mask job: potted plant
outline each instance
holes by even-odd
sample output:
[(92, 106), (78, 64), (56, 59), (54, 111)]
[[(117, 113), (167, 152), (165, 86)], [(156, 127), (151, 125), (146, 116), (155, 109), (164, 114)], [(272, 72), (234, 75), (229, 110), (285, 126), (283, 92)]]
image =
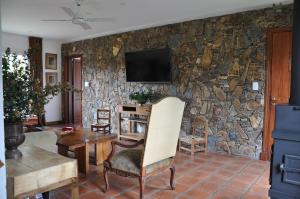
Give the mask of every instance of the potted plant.
[(22, 153), (16, 148), (25, 141), (25, 137), (23, 130), (23, 121), (26, 116), (33, 113), (38, 115), (44, 113), (44, 105), (52, 98), (60, 92), (70, 90), (73, 88), (67, 84), (60, 84), (52, 86), (47, 85), (45, 88), (40, 88), (39, 81), (33, 78), (30, 72), (27, 53), (24, 54), (24, 59), (19, 59), (17, 55), (11, 53), (9, 47), (2, 56), (3, 89), (4, 107), (4, 121), (5, 141), (6, 153), (5, 151), (6, 158), (12, 158), (16, 159), (22, 156)]
[(132, 100), (136, 100), (138, 104), (142, 105), (149, 101), (151, 101), (157, 98), (158, 98), (158, 94), (151, 91), (145, 92), (147, 91), (142, 91), (138, 92), (134, 92), (130, 94), (129, 98)]
[(28, 61), (25, 54), (25, 60), (18, 59), (16, 54), (11, 54), (9, 47), (5, 52), (2, 57), (3, 88), (4, 106), (4, 125), (5, 135), (6, 157), (9, 158), (17, 158), (21, 156), (21, 152), (16, 148), (25, 141), (25, 136), (23, 133), (23, 127), (22, 123), (23, 117), (29, 113), (30, 102), (29, 91), (28, 93), (31, 82), (30, 79), (30, 75), (28, 65)]

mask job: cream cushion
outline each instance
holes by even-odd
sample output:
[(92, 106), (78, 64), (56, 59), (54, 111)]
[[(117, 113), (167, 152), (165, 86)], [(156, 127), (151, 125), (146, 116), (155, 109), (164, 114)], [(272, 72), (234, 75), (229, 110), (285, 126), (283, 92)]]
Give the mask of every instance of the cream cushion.
[(47, 131), (42, 131), (25, 133), (25, 142), (21, 145), (32, 145), (43, 149), (52, 152), (57, 153), (57, 148), (56, 144), (57, 140), (57, 137), (54, 131), (49, 130)]

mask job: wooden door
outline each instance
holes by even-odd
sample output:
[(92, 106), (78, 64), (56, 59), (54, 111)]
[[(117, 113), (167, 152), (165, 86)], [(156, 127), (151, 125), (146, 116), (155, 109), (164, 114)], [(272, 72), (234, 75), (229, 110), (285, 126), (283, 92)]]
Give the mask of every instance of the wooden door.
[[(82, 99), (81, 92), (73, 92), (73, 123), (76, 125), (80, 125), (81, 127), (82, 121)], [(77, 90), (81, 90), (82, 89), (82, 85), (81, 72), (82, 72), (81, 67), (81, 57), (75, 57), (77, 58), (73, 58), (73, 80), (73, 85)]]
[[(69, 93), (64, 93), (63, 98), (63, 119), (65, 123), (72, 123), (76, 125), (77, 126), (81, 126), (82, 124), (82, 96), (81, 92), (67, 92)], [(83, 89), (82, 88), (82, 77), (81, 79), (82, 71), (82, 60), (81, 56), (72, 56), (70, 57), (65, 57), (64, 62), (64, 81), (66, 81), (70, 83), (73, 87), (79, 90)]]
[(292, 36), (291, 29), (287, 28), (280, 29), (276, 29), (268, 31), (267, 40), (267, 65), (266, 84), (265, 107), (264, 127), (263, 136), (263, 147), (261, 155), (261, 160), (269, 160), (271, 152), (271, 147), (273, 143), (272, 132), (274, 128), (275, 118), (275, 105), (280, 104), (285, 104), (289, 102), (290, 92), (290, 88), (291, 58), (292, 40)]
[[(67, 123), (72, 123), (70, 116), (69, 110), (71, 106), (70, 105), (70, 97), (72, 93), (70, 92), (65, 92), (62, 94), (63, 98), (63, 110), (62, 117), (64, 122)], [(64, 57), (63, 80), (63, 81), (68, 82), (71, 84), (72, 84), (72, 80), (69, 75), (71, 70), (70, 69), (71, 65), (69, 59), (69, 57)]]

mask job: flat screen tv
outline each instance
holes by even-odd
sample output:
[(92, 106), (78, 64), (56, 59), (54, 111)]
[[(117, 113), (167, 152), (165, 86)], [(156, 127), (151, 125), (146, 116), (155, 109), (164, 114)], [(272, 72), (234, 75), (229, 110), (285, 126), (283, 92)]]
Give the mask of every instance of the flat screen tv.
[(125, 53), (126, 73), (126, 81), (129, 82), (171, 82), (171, 75), (170, 54), (170, 50), (167, 48), (163, 49), (147, 50), (144, 51), (132, 52)]

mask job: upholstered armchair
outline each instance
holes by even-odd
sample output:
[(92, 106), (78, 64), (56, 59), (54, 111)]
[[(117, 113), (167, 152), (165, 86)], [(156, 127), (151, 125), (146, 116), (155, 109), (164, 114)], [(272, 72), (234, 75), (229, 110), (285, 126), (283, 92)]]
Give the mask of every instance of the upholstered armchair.
[[(106, 191), (109, 187), (107, 172), (110, 171), (122, 176), (131, 177), (136, 177), (139, 179), (140, 189), (140, 198), (143, 198), (144, 183), (147, 177), (151, 175), (156, 174), (164, 169), (170, 169), (171, 172), (170, 181), (171, 190), (175, 188), (173, 183), (175, 172), (174, 158), (176, 153), (177, 142), (178, 140), (181, 124), (185, 103), (178, 98), (174, 97), (166, 97), (157, 103), (152, 105), (148, 126), (148, 130), (146, 131), (145, 140), (141, 140), (134, 144), (129, 145), (116, 141), (112, 142), (112, 150), (108, 158), (104, 163), (104, 169), (105, 189)], [(118, 152), (115, 151), (116, 145), (125, 149)]]

